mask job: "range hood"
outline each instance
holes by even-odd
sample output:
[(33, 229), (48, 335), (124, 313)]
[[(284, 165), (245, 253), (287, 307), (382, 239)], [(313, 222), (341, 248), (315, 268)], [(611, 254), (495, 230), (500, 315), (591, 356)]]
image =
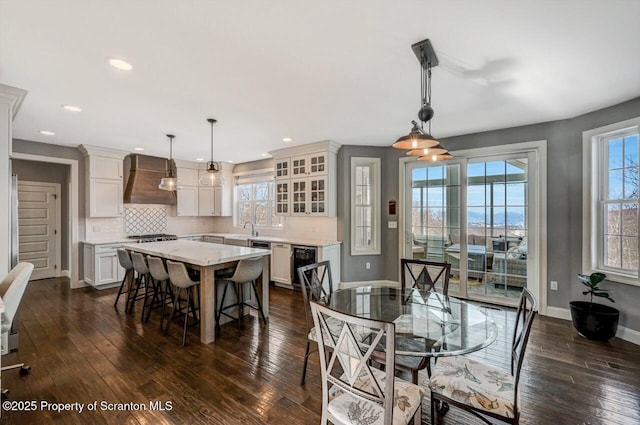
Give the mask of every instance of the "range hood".
[(135, 154), (130, 154), (125, 158), (124, 165), (125, 186), (124, 197), (124, 203), (153, 204), (176, 204), (176, 193), (159, 189), (158, 186), (166, 171), (169, 167), (169, 160), (164, 158)]

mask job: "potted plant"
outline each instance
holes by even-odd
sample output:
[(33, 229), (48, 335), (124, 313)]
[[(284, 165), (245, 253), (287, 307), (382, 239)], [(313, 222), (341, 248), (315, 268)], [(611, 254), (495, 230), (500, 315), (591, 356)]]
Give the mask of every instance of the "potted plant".
[(594, 272), (589, 275), (581, 274), (577, 275), (579, 279), (587, 288), (582, 294), (591, 296), (589, 301), (574, 301), (570, 302), (570, 307), (573, 324), (579, 334), (591, 340), (603, 341), (607, 341), (615, 336), (617, 329), (619, 317), (619, 310), (609, 306), (601, 304), (593, 303), (593, 296), (604, 298), (612, 302), (616, 302), (610, 296), (608, 290), (599, 288), (599, 284), (607, 277), (604, 273)]

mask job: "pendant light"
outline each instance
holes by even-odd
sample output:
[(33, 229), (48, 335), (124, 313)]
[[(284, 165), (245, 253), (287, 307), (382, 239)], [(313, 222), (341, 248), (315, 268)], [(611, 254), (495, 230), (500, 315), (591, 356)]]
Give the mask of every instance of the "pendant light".
[(224, 183), (224, 179), (220, 170), (220, 164), (213, 161), (214, 155), (214, 146), (213, 142), (214, 136), (214, 125), (218, 120), (211, 118), (206, 119), (211, 125), (211, 155), (210, 160), (207, 164), (207, 169), (206, 173), (202, 173), (199, 180), (200, 185), (211, 186), (222, 186)]
[(164, 178), (162, 178), (158, 187), (159, 189), (169, 191), (174, 191), (181, 188), (180, 183), (177, 178), (175, 172), (173, 168), (172, 151), (172, 146), (173, 140), (175, 136), (171, 134), (167, 134), (170, 144), (170, 151), (169, 166), (168, 170), (166, 170)]
[[(431, 134), (431, 120), (434, 115), (434, 111), (431, 105), (431, 85), (432, 67), (438, 65), (438, 59), (429, 40), (427, 39), (412, 45), (412, 49), (416, 55), (420, 63), (421, 75), (421, 107), (418, 113), (418, 117), (421, 123), (419, 126), (415, 120), (411, 121), (413, 127), (408, 135), (400, 137), (392, 146), (399, 149), (405, 149), (409, 150), (408, 155), (421, 157), (420, 160), (425, 161), (437, 161), (453, 158), (448, 152)], [(424, 130), (424, 123), (428, 123), (428, 131)]]

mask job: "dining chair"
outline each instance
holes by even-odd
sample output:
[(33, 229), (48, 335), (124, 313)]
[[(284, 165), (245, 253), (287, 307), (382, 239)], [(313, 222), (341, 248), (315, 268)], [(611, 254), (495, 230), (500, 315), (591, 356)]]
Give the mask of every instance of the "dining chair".
[(403, 290), (407, 287), (432, 292), (438, 292), (448, 296), (448, 290), (451, 266), (451, 264), (446, 262), (439, 262), (401, 258), (401, 286)]
[[(360, 424), (407, 425), (412, 419), (414, 424), (420, 424), (424, 388), (394, 377), (393, 370), (395, 350), (395, 323), (357, 317), (337, 312), (311, 300), (310, 305), (319, 348), (322, 380), (322, 411), (321, 424)], [(389, 366), (385, 372), (375, 368), (369, 362), (374, 351), (383, 351)], [(371, 334), (364, 345), (356, 336), (358, 328), (367, 328)], [(329, 323), (330, 319), (341, 324), (339, 330)]]
[(538, 307), (536, 299), (528, 289), (524, 288), (518, 306), (514, 328), (511, 353), (511, 367), (510, 372), (470, 359), (464, 356), (446, 357), (441, 358), (434, 369), (428, 384), (431, 392), (431, 421), (435, 423), (437, 402), (455, 406), (471, 413), (486, 423), (492, 423), (489, 418), (498, 419), (506, 423), (519, 424), (520, 412), (518, 408), (518, 387), (523, 360), (533, 321), (536, 315)]
[[(401, 261), (401, 286), (403, 291), (408, 287), (411, 289), (415, 288), (421, 291), (437, 292), (447, 296), (450, 271), (450, 264), (445, 262), (437, 262), (414, 259), (403, 259)], [(431, 358), (414, 356), (400, 355), (396, 356), (395, 369), (404, 375), (410, 375), (413, 383), (418, 385), (419, 375), (419, 371), (426, 368), (429, 377), (431, 374)], [(377, 360), (384, 365), (384, 359)]]
[(308, 335), (306, 347), (302, 375), (300, 385), (304, 385), (306, 380), (306, 374), (309, 357), (311, 353), (311, 342), (316, 343), (316, 335), (310, 305), (310, 301), (328, 301), (333, 291), (333, 286), (330, 261), (323, 261), (318, 263), (315, 263), (300, 267), (297, 270), (302, 291)]
[[(174, 301), (167, 325), (164, 331), (167, 335), (175, 312), (178, 310), (182, 312), (183, 308), (182, 303), (185, 302), (184, 311), (184, 320), (183, 327), (182, 346), (186, 345), (187, 330), (189, 326), (188, 322), (190, 308), (195, 321), (190, 326), (194, 326), (200, 323), (199, 313), (200, 305), (199, 293), (198, 289), (200, 282), (191, 279), (184, 263), (167, 260), (166, 264), (171, 284), (175, 287), (174, 292)], [(183, 291), (185, 294), (184, 298), (180, 298)]]
[[(239, 261), (233, 273), (230, 277), (218, 277), (224, 286), (221, 302), (215, 302), (218, 307), (216, 318), (216, 325), (219, 329), (221, 316), (224, 315), (232, 319), (237, 320), (238, 329), (240, 329), (244, 306), (247, 306), (258, 311), (259, 315), (265, 325), (267, 323), (257, 289), (257, 280), (263, 271), (263, 257), (254, 257), (243, 259)], [(256, 306), (245, 300), (244, 287), (247, 282), (251, 285), (255, 298)], [(233, 286), (236, 297), (236, 303), (225, 306), (224, 304), (227, 292), (228, 286)], [(232, 308), (237, 308), (238, 312), (238, 318), (234, 317), (225, 311)]]

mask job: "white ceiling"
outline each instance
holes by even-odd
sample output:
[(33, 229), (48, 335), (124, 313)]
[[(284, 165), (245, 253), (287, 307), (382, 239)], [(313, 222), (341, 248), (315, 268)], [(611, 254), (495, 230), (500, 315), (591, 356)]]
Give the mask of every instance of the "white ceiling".
[[(187, 160), (209, 157), (209, 117), (217, 118), (215, 145), (216, 160), (248, 161), (261, 158), (262, 153), (290, 145), (332, 139), (344, 144), (386, 146), (408, 132), (419, 107), (419, 64), (410, 48), (411, 44), (430, 37), (442, 65), (433, 70), (433, 135), (441, 137), (566, 118), (640, 96), (640, 57), (638, 53), (640, 1), (565, 0), (561, 1), (356, 1), (314, 0), (172, 1), (0, 0), (0, 82), (29, 91), (14, 124), (14, 137), (69, 146), (88, 144), (128, 150), (143, 146), (147, 155), (169, 156), (165, 133), (175, 133), (174, 157)], [(106, 63), (112, 57), (125, 59), (135, 67), (129, 72), (115, 70)], [(62, 110), (63, 103), (83, 107), (81, 114)], [(54, 130), (56, 136), (42, 136), (39, 130)], [(293, 143), (283, 143), (283, 137), (292, 137)]]

